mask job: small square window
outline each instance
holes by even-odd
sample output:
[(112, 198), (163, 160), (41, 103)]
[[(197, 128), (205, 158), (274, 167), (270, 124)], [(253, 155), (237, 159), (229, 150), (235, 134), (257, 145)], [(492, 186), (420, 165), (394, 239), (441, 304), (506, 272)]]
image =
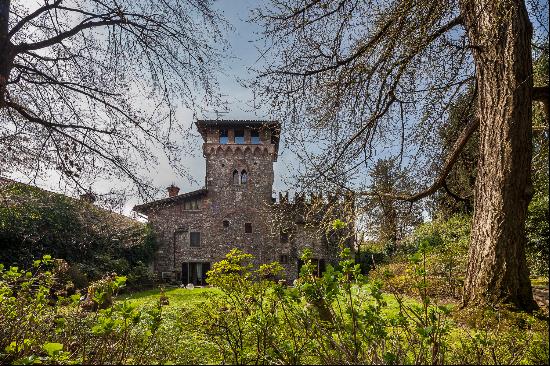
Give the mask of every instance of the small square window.
[(199, 203), (197, 199), (193, 199), (195, 200), (189, 200), (184, 202), (184, 210), (198, 210), (199, 208)]
[(235, 144), (243, 144), (245, 143), (244, 138), (244, 130), (237, 129), (239, 130), (235, 130), (234, 141)]
[(284, 254), (283, 254), (279, 256), (281, 257), (280, 258), (279, 262), (282, 264), (288, 264), (288, 255)]
[(252, 233), (252, 223), (245, 223), (245, 233)]
[(190, 235), (190, 247), (200, 247), (200, 232), (191, 232)]
[(227, 144), (228, 142), (228, 130), (226, 129), (221, 129), (220, 132), (219, 143), (222, 144)]
[(251, 130), (251, 144), (260, 144), (260, 140), (259, 131), (257, 130)]
[(280, 242), (283, 243), (287, 243), (288, 241), (288, 237), (289, 239), (288, 233), (284, 232), (281, 232), (280, 235)]
[(225, 228), (229, 227), (230, 224), (228, 220), (223, 220), (223, 227)]

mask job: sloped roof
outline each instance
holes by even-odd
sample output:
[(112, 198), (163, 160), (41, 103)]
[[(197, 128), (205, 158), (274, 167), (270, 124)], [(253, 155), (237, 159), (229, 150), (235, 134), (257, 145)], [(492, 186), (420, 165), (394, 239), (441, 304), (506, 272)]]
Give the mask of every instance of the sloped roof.
[[(0, 176), (0, 185), (2, 185), (14, 183), (18, 183), (18, 182), (15, 181), (7, 178), (3, 177)], [(24, 184), (22, 183), (20, 183), (20, 184)]]
[(208, 189), (203, 189), (205, 188), (181, 194), (175, 196), (153, 201), (139, 205), (134, 206), (133, 210), (137, 212), (145, 214), (152, 209), (163, 206), (171, 205), (176, 203), (183, 202), (188, 199), (199, 197), (201, 197), (207, 194), (207, 190)]

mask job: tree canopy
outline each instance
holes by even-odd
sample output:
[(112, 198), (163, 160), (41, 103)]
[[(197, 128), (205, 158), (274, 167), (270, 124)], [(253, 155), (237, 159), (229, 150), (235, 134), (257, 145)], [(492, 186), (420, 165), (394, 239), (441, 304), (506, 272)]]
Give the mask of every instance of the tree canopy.
[(163, 150), (176, 170), (185, 175), (185, 169), (177, 164), (183, 148), (181, 141), (187, 128), (185, 123), (177, 118), (176, 111), (181, 106), (197, 109), (200, 101), (212, 102), (216, 100), (216, 84), (213, 75), (224, 47), (222, 36), (226, 23), (212, 8), (210, 0), (180, 0), (158, 1), (134, 0), (47, 0), (34, 4), (19, 0), (3, 0), (0, 5), (0, 169), (1, 173), (20, 172), (29, 177), (57, 171), (64, 180), (83, 190), (87, 183), (99, 177), (116, 177), (129, 181), (139, 188), (139, 193), (146, 193), (148, 179), (137, 172), (139, 168), (154, 165), (156, 157), (150, 150), (153, 145)]
[[(445, 186), (447, 176), (474, 132), (479, 129), (479, 161), (476, 172), (474, 211), (467, 275), (464, 290), (464, 305), (508, 302), (526, 310), (534, 307), (525, 256), (525, 221), (532, 194), (531, 173), (532, 138), (531, 102), (541, 100), (548, 106), (548, 85), (533, 87), (532, 47), (533, 27), (531, 21), (535, 22), (536, 38), (549, 39), (544, 4), (529, 2), (529, 10), (522, 0), (490, 1), (452, 0), (444, 1), (391, 1), (345, 0), (330, 2), (319, 0), (296, 1), (278, 0), (256, 10), (253, 19), (263, 26), (268, 64), (254, 84), (286, 123), (283, 127), (290, 131), (290, 142), (306, 153), (301, 155), (318, 174), (309, 174), (315, 184), (322, 180), (329, 187), (353, 190), (367, 196), (381, 194), (367, 189), (369, 183), (361, 177), (378, 155), (398, 158), (399, 166), (415, 174), (419, 189), (414, 192), (407, 191), (384, 193), (386, 197), (413, 202), (428, 196)], [(458, 105), (472, 84), (474, 97), (456, 118), (458, 132), (443, 161), (434, 143), (441, 128), (448, 119), (453, 105)], [(317, 145), (315, 154), (302, 147)], [(436, 170), (430, 162), (439, 160)]]

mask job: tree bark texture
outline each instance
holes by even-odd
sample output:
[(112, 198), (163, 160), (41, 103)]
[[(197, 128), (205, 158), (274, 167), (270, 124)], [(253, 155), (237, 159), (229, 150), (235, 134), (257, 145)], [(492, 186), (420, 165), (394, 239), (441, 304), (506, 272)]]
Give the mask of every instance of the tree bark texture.
[(477, 110), (480, 126), (480, 155), (476, 182), (474, 212), (467, 273), (464, 286), (463, 305), (470, 306), (510, 303), (521, 309), (530, 310), (535, 308), (525, 255), (525, 222), (528, 205), (532, 196), (531, 169), (532, 142), (531, 107), (533, 81), (531, 47), (532, 29), (524, 3), (520, 0), (462, 0), (460, 6), (475, 62), (478, 87)]
[(4, 101), (9, 76), (12, 66), (14, 55), (12, 45), (8, 37), (8, 27), (10, 3), (10, 0), (0, 0), (0, 106), (1, 108)]

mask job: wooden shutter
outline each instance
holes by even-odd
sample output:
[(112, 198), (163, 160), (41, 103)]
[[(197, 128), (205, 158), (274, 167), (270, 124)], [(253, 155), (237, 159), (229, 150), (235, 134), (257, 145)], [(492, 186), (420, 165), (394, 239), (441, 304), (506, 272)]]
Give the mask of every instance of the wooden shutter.
[(188, 267), (189, 263), (188, 262), (184, 262), (183, 264), (182, 262), (182, 283), (186, 285), (189, 283), (189, 274)]

